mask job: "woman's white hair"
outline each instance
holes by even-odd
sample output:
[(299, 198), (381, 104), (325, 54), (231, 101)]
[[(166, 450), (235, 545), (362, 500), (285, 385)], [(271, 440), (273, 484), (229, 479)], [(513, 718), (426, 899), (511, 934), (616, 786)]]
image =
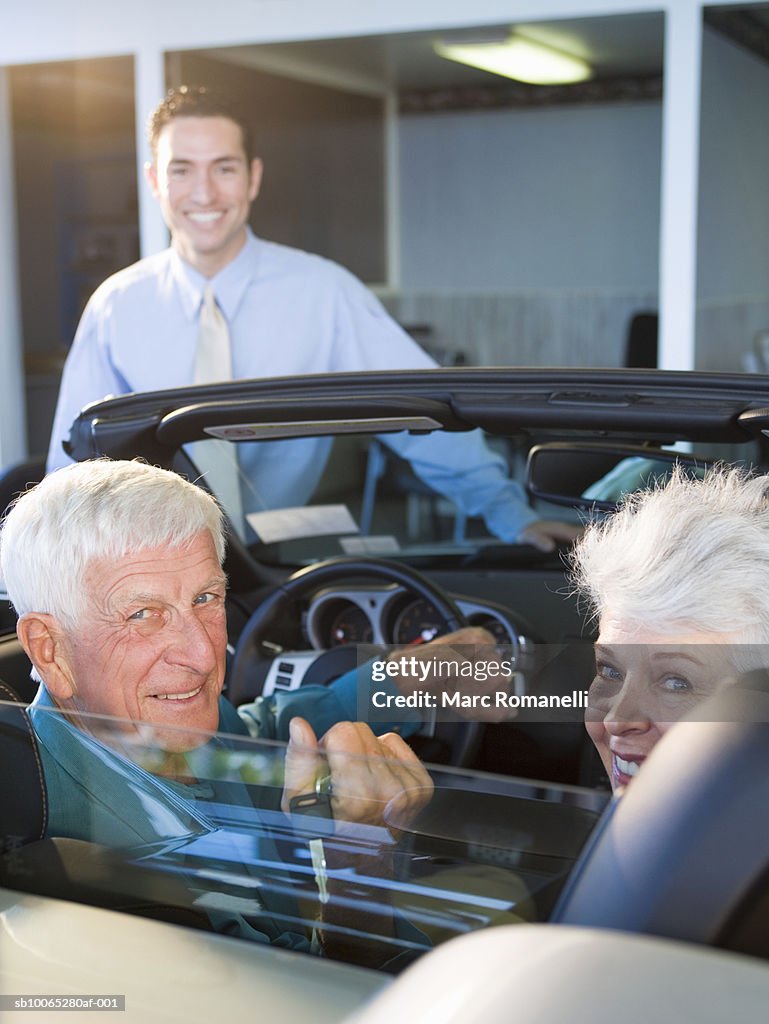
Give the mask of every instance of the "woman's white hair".
[(89, 564), (100, 559), (117, 560), (131, 553), (162, 546), (181, 547), (204, 529), (210, 532), (219, 561), (223, 562), (225, 547), (221, 512), (215, 501), (205, 492), (174, 473), (136, 461), (112, 461), (103, 459), (74, 464), (52, 473), (16, 501), (5, 518), (0, 535), (0, 571), (10, 599), (19, 616), (32, 612), (52, 614), (66, 629), (75, 629), (82, 621), (88, 605), (86, 575)]
[(681, 631), (682, 627), (698, 632), (735, 634), (743, 644), (769, 644), (769, 476), (753, 476), (740, 469), (722, 467), (709, 471), (702, 479), (689, 478), (679, 466), (668, 481), (651, 490), (629, 495), (615, 514), (588, 526), (572, 555), (573, 582), (579, 595), (586, 598), (598, 619), (609, 610), (615, 619), (663, 634)]

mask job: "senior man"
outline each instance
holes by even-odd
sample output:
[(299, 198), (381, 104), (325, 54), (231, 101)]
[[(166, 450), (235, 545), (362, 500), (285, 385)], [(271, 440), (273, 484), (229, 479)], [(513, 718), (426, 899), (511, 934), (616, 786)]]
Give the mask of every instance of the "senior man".
[[(224, 552), (221, 511), (210, 496), (177, 475), (139, 463), (98, 461), (76, 465), (52, 474), (18, 501), (5, 521), (0, 542), (0, 562), (9, 595), (19, 615), (17, 633), (41, 684), (30, 713), (40, 749), (50, 809), (48, 834), (121, 847), (204, 832), (221, 795), (194, 777), (194, 751), (207, 746), (215, 730), (246, 733), (235, 710), (222, 697), (226, 648)], [(384, 809), (394, 800), (401, 821), (421, 808), (432, 793), (430, 778), (402, 739), (394, 733), (377, 738), (364, 723), (335, 724), (323, 737), (322, 760), (332, 785), (339, 783), (332, 804), (337, 820), (384, 827)], [(293, 797), (314, 791), (321, 755), (313, 728), (304, 719), (294, 718), (286, 760), (283, 808), (288, 811)], [(216, 927), (248, 937), (302, 948), (303, 937), (285, 930), (266, 912), (254, 922), (232, 913), (212, 917)], [(134, 729), (165, 754), (153, 773), (131, 762), (131, 726), (107, 735), (93, 714), (131, 720)], [(387, 871), (387, 850), (382, 851), (374, 870)], [(324, 922), (335, 921), (336, 906), (326, 907)], [(365, 756), (365, 770), (356, 770), (358, 756)], [(339, 911), (339, 922), (348, 925), (349, 914)], [(246, 805), (244, 786), (235, 798)], [(393, 921), (377, 923), (387, 932)]]
[[(11, 602), (18, 615), (17, 634), (33, 665), (33, 675), (41, 684), (33, 708), (54, 707), (66, 712), (111, 715), (152, 726), (169, 752), (198, 744), (197, 732), (248, 732), (232, 706), (222, 696), (226, 655), (224, 540), (221, 510), (207, 493), (175, 474), (138, 462), (98, 460), (61, 469), (21, 497), (7, 516), (0, 537), (0, 565)], [(291, 713), (300, 710), (324, 731), (332, 719), (355, 718), (349, 683), (338, 699), (332, 687), (307, 687), (292, 694), (281, 694), (260, 719), (273, 715), (271, 734), (313, 751), (318, 741), (311, 723)], [(339, 742), (414, 764), (413, 754), (396, 734), (374, 739), (367, 727), (359, 726), (356, 742), (347, 728)], [(343, 733), (332, 728), (324, 738), (324, 748), (332, 748)], [(485, 635), (480, 630), (465, 630), (459, 640)]]
[[(244, 733), (246, 728), (222, 694), (226, 652), (224, 542), (221, 509), (207, 493), (171, 472), (134, 461), (93, 460), (57, 471), (19, 499), (5, 520), (0, 538), (0, 565), (10, 598), (19, 617), (17, 634), (34, 667), (33, 676), (43, 683), (35, 705), (50, 703), (63, 710), (108, 714), (159, 725)], [(277, 695), (256, 719), (248, 714), (249, 732), (262, 725), (269, 738), (304, 740), (309, 747), (336, 722), (357, 719), (357, 674), (351, 673), (329, 686), (309, 686)], [(415, 658), (470, 656), (487, 662), (496, 658), (495, 640), (483, 629), (468, 626), (413, 652)], [(415, 675), (404, 678), (389, 676), (376, 688), (407, 695), (426, 683)], [(455, 682), (480, 692), (498, 685), (498, 678), (477, 684), (466, 675)], [(436, 674), (429, 679), (445, 687), (452, 681)], [(309, 720), (296, 722), (289, 737), (289, 724), (297, 715)], [(377, 725), (383, 733), (392, 723)]]
[[(91, 840), (113, 846), (127, 846), (187, 835), (206, 827), (207, 802), (219, 798), (197, 786), (190, 752), (207, 745), (213, 732), (247, 733), (235, 709), (222, 696), (226, 650), (224, 543), (221, 511), (212, 497), (176, 474), (140, 463), (97, 460), (58, 470), (18, 500), (7, 516), (0, 537), (0, 570), (18, 617), (17, 633), (41, 685), (31, 710), (49, 798), (49, 835)], [(287, 811), (295, 797), (314, 792), (321, 764), (330, 778), (334, 819), (384, 828), (386, 807), (396, 810), (399, 827), (410, 821), (430, 797), (433, 784), (420, 762), (398, 734), (376, 737), (366, 723), (337, 720), (319, 741), (310, 721), (292, 714), (297, 708), (324, 731), (334, 712), (344, 716), (351, 687), (342, 681), (340, 700), (332, 687), (312, 687), (279, 696), (272, 731), (289, 737), (282, 807)], [(119, 731), (106, 741), (93, 715), (128, 719), (164, 753), (164, 761), (151, 773), (134, 764)], [(261, 922), (253, 937), (285, 942), (285, 935)], [(464, 630), (458, 641), (492, 640), (481, 630)], [(387, 851), (383, 851), (378, 870), (388, 871)], [(254, 928), (237, 923), (237, 932)]]

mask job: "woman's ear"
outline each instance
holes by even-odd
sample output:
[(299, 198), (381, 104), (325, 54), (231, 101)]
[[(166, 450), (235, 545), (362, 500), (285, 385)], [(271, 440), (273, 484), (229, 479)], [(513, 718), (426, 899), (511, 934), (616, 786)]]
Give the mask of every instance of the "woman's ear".
[(66, 702), (75, 694), (75, 687), (63, 631), (56, 617), (46, 613), (29, 613), (22, 616), (17, 622), (17, 636), (24, 649), (54, 700), (58, 703)]

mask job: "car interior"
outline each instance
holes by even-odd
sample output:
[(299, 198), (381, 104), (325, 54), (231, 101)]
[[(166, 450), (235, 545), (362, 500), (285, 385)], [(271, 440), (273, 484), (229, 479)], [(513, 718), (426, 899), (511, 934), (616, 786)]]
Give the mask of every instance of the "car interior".
[[(492, 537), (481, 519), (429, 488), (386, 443), (392, 433), (481, 430), (541, 516), (576, 523), (611, 512), (624, 493), (663, 481), (676, 464), (695, 475), (719, 460), (766, 468), (767, 379), (741, 376), (627, 371), (460, 370), (385, 373), (233, 383), (111, 399), (88, 408), (73, 425), (69, 453), (75, 458), (143, 458), (208, 486), (196, 461), (201, 446), (220, 445), (241, 476), (242, 521), (231, 516), (228, 551), (230, 656), (226, 693), (234, 705), (309, 683), (324, 685), (383, 650), (419, 645), (464, 623), (484, 626), (514, 662), (516, 685), (529, 694), (585, 690), (593, 675), (593, 625), (572, 594), (566, 548), (547, 553)], [(765, 673), (753, 673), (717, 705), (692, 742), (677, 742), (674, 729), (628, 793), (612, 800), (600, 763), (586, 737), (580, 713), (525, 710), (505, 722), (428, 721), (412, 744), (431, 767), (436, 795), (400, 840), (395, 880), (374, 899), (361, 878), (361, 898), (397, 907), (426, 939), (401, 943), (396, 971), (437, 942), (491, 925), (533, 921), (606, 928), (673, 938), (768, 957), (762, 920), (769, 874), (769, 833), (755, 818), (767, 795), (766, 726), (754, 710), (768, 699)], [(249, 903), (249, 877), (266, 858), (242, 853), (257, 833), (278, 851), (263, 879), (266, 893), (312, 903), (313, 881), (303, 849), (320, 824), (288, 829), (279, 810), (281, 748), (264, 741), (231, 742), (216, 769), (216, 782), (247, 787), (260, 814), (257, 826), (230, 810), (216, 819), (216, 834), (187, 835), (129, 851), (47, 835), (46, 789), (26, 706), (35, 690), (7, 606), (0, 648), (0, 768), (14, 798), (3, 806), (0, 882), (10, 888), (57, 896), (204, 929), (212, 927), (206, 911), (225, 894)], [(281, 504), (277, 467), (308, 442), (322, 442), (302, 506)], [(263, 455), (269, 470), (256, 484), (242, 469)]]

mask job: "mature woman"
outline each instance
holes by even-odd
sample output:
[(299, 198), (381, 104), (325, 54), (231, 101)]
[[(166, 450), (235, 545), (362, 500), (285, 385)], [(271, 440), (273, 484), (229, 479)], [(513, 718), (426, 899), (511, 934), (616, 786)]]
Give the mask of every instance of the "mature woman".
[(615, 515), (590, 525), (572, 555), (576, 590), (587, 600), (600, 626), (595, 648), (596, 667), (585, 723), (614, 788), (630, 783), (661, 736), (682, 717), (742, 671), (768, 664), (769, 624), (769, 476), (752, 477), (738, 469), (723, 468), (709, 472), (703, 479), (690, 479), (679, 469), (664, 486), (629, 496)]

